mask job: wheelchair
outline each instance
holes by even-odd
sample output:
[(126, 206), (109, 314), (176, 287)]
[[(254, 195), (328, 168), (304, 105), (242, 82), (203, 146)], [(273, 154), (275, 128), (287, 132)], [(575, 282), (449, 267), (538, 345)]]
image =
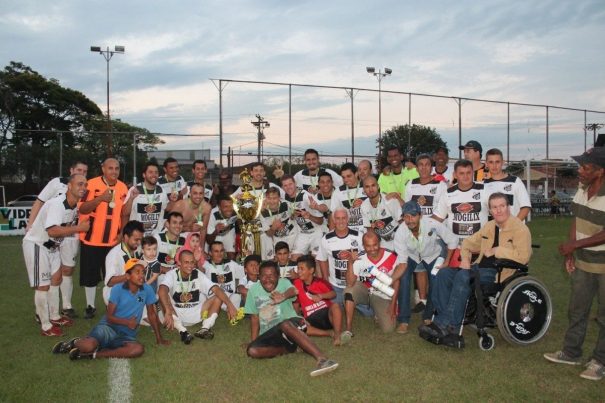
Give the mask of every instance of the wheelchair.
[[(552, 303), (550, 295), (546, 287), (540, 280), (528, 275), (528, 266), (506, 259), (497, 259), (496, 263), (497, 273), (496, 282), (492, 284), (480, 284), (478, 278), (471, 280), (472, 293), (466, 304), (464, 320), (458, 335), (462, 335), (464, 325), (470, 325), (476, 328), (480, 350), (487, 351), (492, 350), (495, 345), (495, 338), (485, 329), (497, 327), (505, 340), (511, 344), (525, 346), (536, 342), (544, 336), (550, 325), (552, 317)], [(513, 269), (517, 272), (503, 281), (500, 281), (503, 268)], [(452, 347), (462, 348), (462, 345)]]

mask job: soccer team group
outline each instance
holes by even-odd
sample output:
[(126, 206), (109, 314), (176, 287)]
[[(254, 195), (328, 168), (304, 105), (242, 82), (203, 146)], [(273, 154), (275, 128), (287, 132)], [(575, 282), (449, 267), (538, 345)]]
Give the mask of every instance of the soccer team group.
[[(317, 150), (305, 151), (305, 168), (293, 176), (281, 175), (279, 186), (266, 180), (263, 163), (251, 164), (251, 192), (264, 204), (255, 223), (260, 233), (260, 249), (241, 251), (237, 203), (244, 191), (232, 183), (232, 174), (223, 170), (214, 186), (206, 183), (207, 165), (200, 159), (192, 164), (192, 182), (184, 181), (174, 157), (163, 161), (163, 177), (156, 162), (147, 162), (142, 171), (142, 181), (129, 189), (119, 178), (119, 161), (110, 157), (102, 163), (100, 176), (87, 180), (87, 165), (79, 162), (72, 165), (69, 177), (53, 179), (46, 185), (33, 206), (22, 248), (34, 297), (36, 316), (43, 336), (63, 336), (62, 327), (72, 325), (77, 315), (71, 304), (73, 271), (79, 253), (80, 279), (86, 298), (85, 319), (96, 317), (96, 288), (102, 280), (106, 312), (88, 335), (56, 343), (52, 353), (68, 353), (71, 359), (106, 357), (129, 358), (143, 355), (144, 347), (135, 340), (139, 325), (152, 326), (158, 344), (168, 344), (159, 328), (178, 331), (183, 344), (190, 344), (195, 336), (207, 340), (214, 338), (213, 327), (222, 310), (233, 325), (249, 316), (251, 338), (246, 351), (251, 358), (268, 358), (302, 349), (317, 361), (312, 377), (335, 370), (339, 364), (326, 356), (310, 338), (314, 336), (331, 337), (336, 347), (352, 340), (354, 315), (371, 316), (383, 332), (407, 333), (412, 313), (421, 314), (420, 334), (427, 340), (439, 340), (441, 344), (464, 347), (461, 331), (466, 301), (471, 294), (471, 273), (483, 283), (496, 281), (496, 259), (508, 259), (527, 265), (531, 255), (531, 234), (524, 221), (531, 210), (530, 198), (521, 180), (503, 171), (503, 152), (492, 148), (484, 155), (480, 144), (473, 140), (460, 147), (465, 157), (452, 165), (445, 146), (407, 161), (396, 146), (387, 150), (387, 166), (375, 177), (370, 160), (343, 164), (339, 173), (321, 167)], [(602, 203), (603, 162), (597, 159), (599, 151), (574, 157), (580, 164), (580, 188), (574, 200), (575, 212), (595, 208), (605, 215), (605, 206), (593, 206), (595, 196)], [(576, 217), (576, 233), (560, 249), (570, 272), (594, 273), (594, 261), (579, 253), (598, 244), (584, 242), (602, 232), (603, 222), (582, 225)], [(580, 363), (582, 341), (569, 341), (567, 334), (563, 350), (544, 357), (555, 362)], [(592, 380), (603, 376), (603, 345), (593, 353)], [(193, 334), (187, 328), (200, 325)], [(602, 321), (600, 338), (605, 337)]]

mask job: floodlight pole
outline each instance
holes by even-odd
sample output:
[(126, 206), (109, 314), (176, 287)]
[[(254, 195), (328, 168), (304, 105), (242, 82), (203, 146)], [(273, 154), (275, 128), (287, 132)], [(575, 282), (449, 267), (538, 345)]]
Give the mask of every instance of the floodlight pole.
[(392, 69), (384, 67), (384, 72), (379, 68), (377, 73), (374, 67), (367, 67), (366, 70), (369, 74), (375, 76), (378, 81), (379, 90), (378, 92), (379, 98), (379, 146), (378, 155), (381, 156), (382, 145), (381, 140), (382, 133), (381, 126), (381, 82), (383, 78), (392, 74)]
[(265, 138), (263, 131), (265, 127), (270, 127), (270, 123), (263, 118), (260, 114), (256, 114), (257, 121), (250, 121), (257, 129), (258, 152), (257, 157), (259, 163), (262, 159), (262, 143)]

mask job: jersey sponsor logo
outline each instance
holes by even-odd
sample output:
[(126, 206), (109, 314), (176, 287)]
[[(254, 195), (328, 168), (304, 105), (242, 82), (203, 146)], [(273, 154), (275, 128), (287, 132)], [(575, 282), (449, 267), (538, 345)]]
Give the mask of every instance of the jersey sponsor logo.
[(481, 196), (481, 193), (479, 192), (474, 192), (472, 196), (473, 199), (476, 200), (480, 200)]
[(461, 203), (454, 207), (455, 212), (461, 213), (463, 214), (472, 212), (474, 210), (474, 206), (470, 203)]
[(504, 186), (504, 191), (510, 192), (512, 189), (512, 184), (507, 184), (509, 185)]
[(437, 187), (435, 186), (433, 187), (431, 187), (429, 191), (429, 193), (433, 195), (436, 194), (437, 190)]

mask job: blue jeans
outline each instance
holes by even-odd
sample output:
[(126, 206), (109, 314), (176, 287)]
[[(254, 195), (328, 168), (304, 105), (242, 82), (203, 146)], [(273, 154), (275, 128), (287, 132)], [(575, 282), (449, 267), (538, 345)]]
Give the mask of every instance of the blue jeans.
[(93, 338), (97, 340), (99, 350), (106, 349), (115, 349), (121, 347), (128, 342), (134, 342), (137, 340), (132, 337), (128, 335), (118, 332), (109, 325), (104, 323), (99, 323), (91, 330), (88, 336)]
[(444, 329), (449, 327), (455, 330), (459, 328), (464, 318), (466, 303), (471, 293), (471, 287), (470, 283), (471, 271), (479, 274), (480, 282), (483, 284), (493, 283), (497, 274), (497, 270), (492, 268), (478, 268), (474, 265), (470, 270), (449, 268), (439, 270), (437, 276), (435, 276), (431, 298), (437, 313), (433, 320), (438, 326)]
[[(410, 258), (408, 258), (406, 271), (400, 280), (400, 286), (398, 296), (398, 308), (397, 323), (410, 323), (411, 311), (410, 303), (411, 297), (411, 283), (413, 274), (419, 264)], [(427, 304), (422, 316), (423, 319), (430, 319), (434, 309), (431, 301), (432, 285), (434, 276), (430, 274), (436, 260), (436, 259), (429, 263), (422, 262), (428, 272), (429, 282), (429, 290), (427, 298)]]

